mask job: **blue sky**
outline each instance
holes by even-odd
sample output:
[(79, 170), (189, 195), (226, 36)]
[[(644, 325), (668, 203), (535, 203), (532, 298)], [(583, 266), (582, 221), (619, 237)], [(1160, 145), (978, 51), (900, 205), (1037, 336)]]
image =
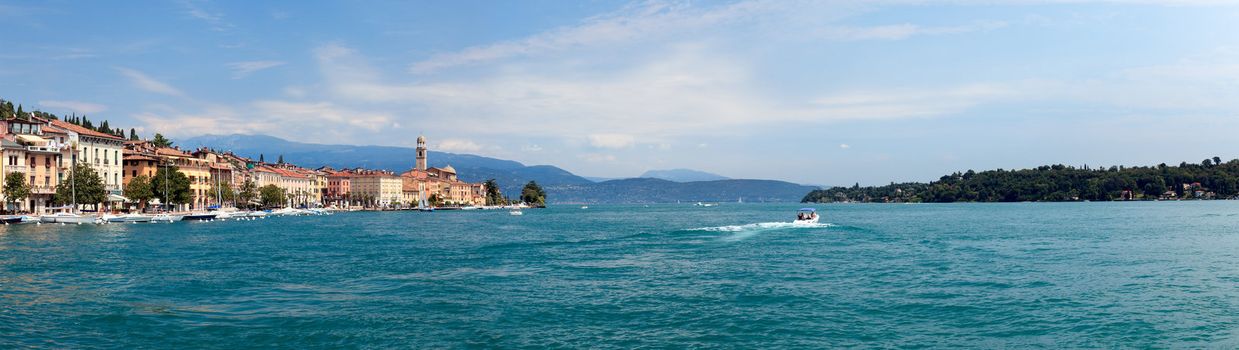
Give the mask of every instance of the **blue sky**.
[(1224, 1), (744, 1), (710, 2), (649, 1), (255, 2), (250, 1), (108, 2), (56, 1), (0, 2), (0, 96), (47, 112), (84, 114), (143, 132), (185, 137), (208, 133), (261, 133), (304, 142), (410, 146), (424, 132), (435, 149), (559, 166), (584, 176), (631, 177), (650, 169), (693, 168), (739, 178), (773, 178), (813, 184), (882, 184), (893, 181), (927, 181), (957, 170), (1031, 167), (1043, 164), (1138, 165), (1239, 157), (1239, 7)]

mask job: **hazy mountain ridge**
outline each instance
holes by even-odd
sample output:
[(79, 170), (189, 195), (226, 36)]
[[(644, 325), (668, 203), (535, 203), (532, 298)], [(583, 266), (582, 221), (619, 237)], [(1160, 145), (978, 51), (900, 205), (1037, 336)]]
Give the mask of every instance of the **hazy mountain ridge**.
[(639, 178), (654, 178), (677, 182), (687, 182), (706, 181), (727, 180), (731, 178), (703, 171), (681, 168), (676, 169), (654, 170), (645, 171)]

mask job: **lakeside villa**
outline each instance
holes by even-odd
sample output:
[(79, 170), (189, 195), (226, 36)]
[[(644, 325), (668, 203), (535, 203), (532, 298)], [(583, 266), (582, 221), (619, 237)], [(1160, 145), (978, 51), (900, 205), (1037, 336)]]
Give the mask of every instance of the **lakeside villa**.
[(123, 188), (134, 178), (141, 176), (153, 177), (161, 167), (173, 166), (188, 178), (190, 185), (190, 199), (185, 203), (177, 203), (176, 210), (200, 210), (216, 205), (231, 206), (237, 203), (219, 203), (216, 186), (226, 186), (239, 193), (244, 182), (250, 181), (258, 188), (274, 184), (286, 193), (286, 207), (324, 207), (382, 209), (415, 207), (425, 196), (428, 202), (446, 206), (485, 205), (486, 186), (480, 183), (470, 183), (459, 180), (455, 169), (449, 165), (441, 168), (427, 166), (426, 137), (418, 136), (414, 167), (401, 173), (378, 169), (320, 167), (311, 169), (284, 162), (271, 163), (206, 148), (189, 150), (178, 147), (160, 147), (147, 140), (127, 140), (120, 136), (101, 132), (60, 120), (30, 115), (26, 118), (10, 117), (0, 121), (0, 146), (4, 158), (0, 165), (0, 184), (11, 173), (21, 173), (30, 188), (30, 196), (13, 202), (0, 194), (8, 211), (41, 212), (52, 206), (52, 198), (59, 186), (67, 185), (73, 163), (87, 165), (97, 173), (108, 194), (104, 209), (128, 208), (136, 205), (123, 196)]

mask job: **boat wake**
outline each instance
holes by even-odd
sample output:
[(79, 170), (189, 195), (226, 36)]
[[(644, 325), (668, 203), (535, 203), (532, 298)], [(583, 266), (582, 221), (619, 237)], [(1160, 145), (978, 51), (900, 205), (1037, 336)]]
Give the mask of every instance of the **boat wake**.
[(740, 241), (764, 232), (780, 230), (818, 229), (831, 227), (836, 225), (828, 223), (802, 223), (780, 222), (767, 222), (742, 225), (733, 225), (690, 229), (690, 231), (723, 232), (734, 233), (730, 235), (720, 238), (725, 241)]

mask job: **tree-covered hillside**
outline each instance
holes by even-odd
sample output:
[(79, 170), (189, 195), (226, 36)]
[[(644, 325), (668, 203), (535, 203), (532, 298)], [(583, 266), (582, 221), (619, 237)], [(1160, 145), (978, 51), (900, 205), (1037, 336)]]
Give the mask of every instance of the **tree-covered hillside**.
[(805, 202), (977, 202), (1149, 200), (1156, 199), (1219, 199), (1239, 196), (1239, 159), (1223, 163), (1218, 156), (1195, 164), (1182, 163), (1177, 166), (1160, 165), (1148, 167), (1126, 167), (1118, 166), (1101, 169), (1080, 168), (1062, 165), (1043, 166), (1033, 169), (1011, 170), (971, 171), (951, 174), (929, 183), (907, 183), (870, 187), (838, 187), (811, 191), (801, 200)]

